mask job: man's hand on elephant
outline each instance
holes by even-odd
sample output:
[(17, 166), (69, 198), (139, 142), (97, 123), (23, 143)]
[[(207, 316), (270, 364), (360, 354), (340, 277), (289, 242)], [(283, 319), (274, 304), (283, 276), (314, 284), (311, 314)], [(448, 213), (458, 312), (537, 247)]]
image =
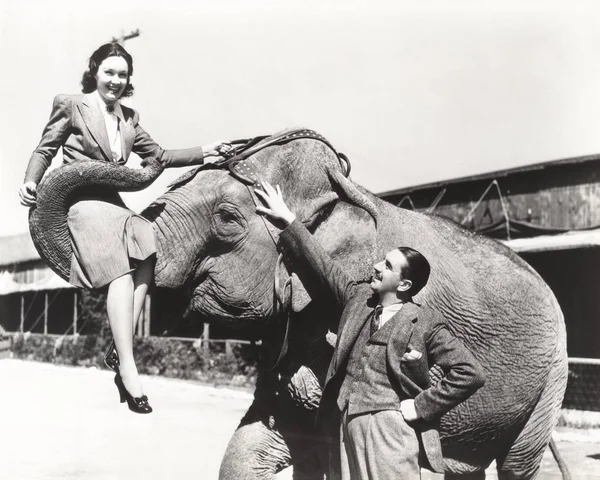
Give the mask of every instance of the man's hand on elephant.
[(35, 205), (36, 201), (36, 184), (30, 181), (25, 183), (20, 187), (18, 192), (20, 199), (21, 205), (28, 207)]
[(294, 213), (289, 210), (283, 199), (279, 184), (275, 188), (265, 181), (261, 181), (260, 184), (262, 188), (255, 187), (254, 191), (264, 202), (268, 207), (259, 206), (255, 207), (257, 212), (267, 215), (271, 219), (282, 224), (286, 227), (293, 223), (296, 217)]
[(406, 422), (410, 422), (415, 421), (419, 419), (419, 417), (416, 411), (413, 398), (407, 400), (401, 401), (400, 406), (401, 412)]

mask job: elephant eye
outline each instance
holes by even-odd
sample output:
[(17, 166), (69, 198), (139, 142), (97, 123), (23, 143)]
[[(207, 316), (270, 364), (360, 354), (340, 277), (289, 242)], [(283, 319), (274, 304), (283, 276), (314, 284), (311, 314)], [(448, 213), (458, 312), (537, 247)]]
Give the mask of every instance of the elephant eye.
[(229, 243), (237, 242), (243, 237), (246, 232), (246, 222), (244, 218), (236, 208), (226, 205), (227, 206), (222, 206), (213, 214), (212, 221), (214, 231), (217, 237), (222, 241)]
[(227, 211), (217, 212), (217, 216), (221, 222), (226, 223), (231, 222), (236, 220), (236, 216), (231, 212)]

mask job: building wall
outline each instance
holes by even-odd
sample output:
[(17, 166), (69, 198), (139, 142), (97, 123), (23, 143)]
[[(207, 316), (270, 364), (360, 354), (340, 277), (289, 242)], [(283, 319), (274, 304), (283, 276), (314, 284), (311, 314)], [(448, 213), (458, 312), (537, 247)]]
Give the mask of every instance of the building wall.
[(570, 357), (600, 358), (600, 302), (598, 302), (598, 293), (600, 270), (600, 249), (572, 249), (560, 251), (526, 253), (521, 255), (542, 277), (553, 291), (560, 305), (564, 315), (567, 332), (567, 352)]
[(35, 291), (15, 293), (7, 295), (0, 295), (0, 323), (5, 330), (11, 332), (17, 332), (21, 330), (21, 312), (23, 316), (23, 331), (30, 331), (34, 333), (44, 333), (44, 325), (46, 320), (48, 333), (57, 334), (63, 334), (72, 329), (74, 312), (74, 296), (78, 295), (77, 290), (67, 290)]
[[(568, 230), (595, 227), (600, 226), (600, 184), (557, 187), (549, 189), (543, 189), (537, 192), (513, 194), (503, 189), (503, 184), (499, 183), (505, 206), (509, 219), (531, 223), (544, 228), (559, 228)], [(502, 203), (496, 189), (493, 189), (477, 207), (471, 217), (463, 223), (471, 211), (477, 204), (477, 198), (467, 202), (452, 204), (439, 204), (434, 213), (451, 219), (471, 229), (477, 229), (505, 218)]]
[[(540, 170), (516, 173), (504, 176), (500, 175), (496, 180), (504, 201), (504, 206), (510, 219), (527, 222), (546, 228), (576, 229), (600, 226), (600, 161), (546, 167)], [(503, 219), (504, 215), (497, 186), (492, 186), (479, 206), (478, 202), (494, 178), (472, 181), (427, 188), (392, 195), (385, 195), (381, 197), (397, 205), (402, 200), (402, 206), (406, 208), (410, 204), (404, 197), (408, 194), (416, 210), (428, 210), (442, 190), (446, 190), (433, 212), (450, 219), (471, 229), (477, 229)], [(477, 206), (472, 217), (465, 221), (471, 210)]]

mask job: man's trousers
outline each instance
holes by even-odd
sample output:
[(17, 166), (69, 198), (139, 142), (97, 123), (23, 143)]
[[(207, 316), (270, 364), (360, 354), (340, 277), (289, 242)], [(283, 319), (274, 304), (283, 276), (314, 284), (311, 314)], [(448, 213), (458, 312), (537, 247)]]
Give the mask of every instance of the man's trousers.
[(420, 479), (419, 454), (419, 443), (417, 435), (414, 429), (406, 423), (400, 411), (388, 410), (349, 416), (346, 409), (343, 415), (340, 431), (341, 442), (340, 451), (342, 480), (393, 480), (404, 479), (409, 480)]

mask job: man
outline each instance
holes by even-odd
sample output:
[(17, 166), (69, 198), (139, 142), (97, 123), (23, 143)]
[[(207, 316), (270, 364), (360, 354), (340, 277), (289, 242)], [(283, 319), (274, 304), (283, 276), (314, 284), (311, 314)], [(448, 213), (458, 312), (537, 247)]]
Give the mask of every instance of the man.
[[(336, 403), (341, 415), (341, 465), (342, 479), (377, 479), (420, 478), (420, 459), (435, 471), (442, 473), (444, 468), (437, 424), (442, 415), (465, 400), (484, 384), (483, 369), (461, 342), (450, 334), (441, 315), (433, 310), (418, 305), (411, 300), (426, 284), (430, 273), (429, 262), (418, 252), (406, 246), (392, 250), (374, 267), (375, 271), (369, 287), (356, 284), (327, 254), (288, 208), (282, 198), (281, 191), (264, 182), (255, 192), (267, 205), (257, 207), (257, 212), (267, 215), (273, 223), (284, 228), (280, 236), (279, 247), (304, 281), (323, 287), (332, 293), (342, 312), (339, 325), (337, 342), (325, 382), (319, 416), (330, 416)], [(444, 372), (443, 378), (433, 386), (429, 376), (429, 366), (437, 364)]]

